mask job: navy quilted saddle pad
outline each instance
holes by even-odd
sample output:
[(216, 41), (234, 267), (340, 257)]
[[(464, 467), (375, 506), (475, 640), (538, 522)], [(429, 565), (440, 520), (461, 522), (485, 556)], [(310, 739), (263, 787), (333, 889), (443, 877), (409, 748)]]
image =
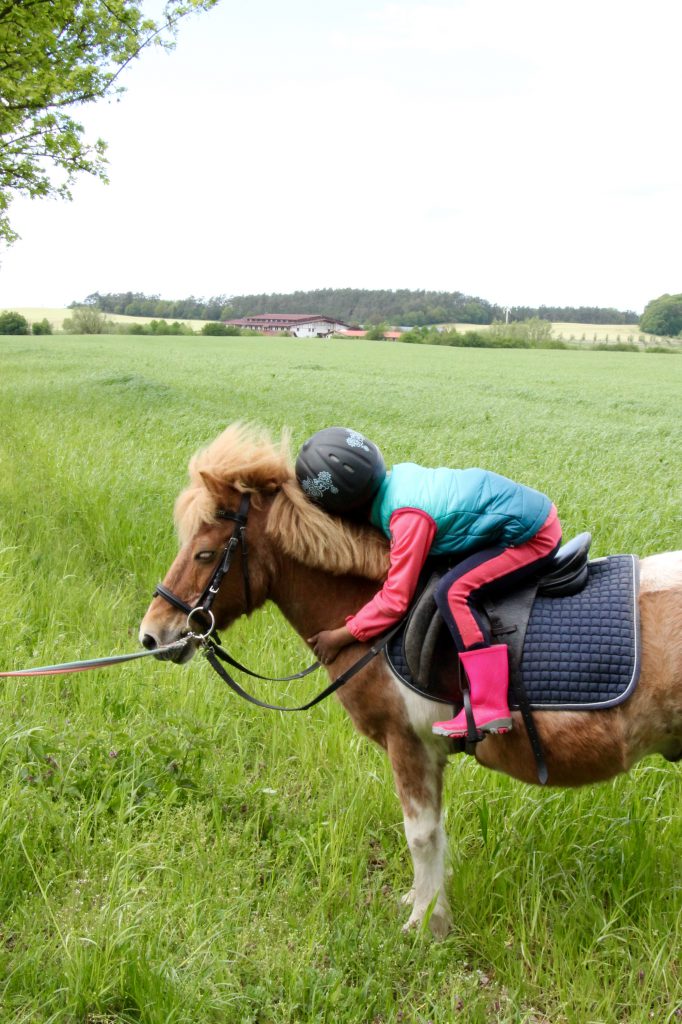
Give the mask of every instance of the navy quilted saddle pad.
[[(639, 677), (640, 651), (638, 601), (639, 579), (639, 561), (635, 555), (617, 555), (588, 562), (587, 583), (579, 592), (568, 596), (537, 595), (530, 611), (522, 649), (506, 627), (517, 621), (518, 611), (498, 601), (496, 611), (500, 619), (500, 633), (493, 632), (493, 642), (509, 642), (512, 683), (509, 694), (510, 704), (515, 707), (513, 680), (518, 666), (531, 706), (536, 709), (569, 710), (605, 709), (625, 701), (634, 691)], [(438, 649), (433, 653), (443, 672), (427, 670), (428, 679), (420, 684), (411, 673), (404, 648), (404, 631), (392, 639), (384, 653), (395, 675), (408, 687), (435, 701), (461, 707), (461, 695), (456, 671), (457, 657), (450, 634), (432, 602), (438, 625)]]
[(639, 677), (640, 655), (638, 600), (638, 559), (632, 555), (618, 555), (589, 562), (587, 585), (578, 594), (559, 598), (537, 596), (529, 618), (521, 662), (521, 672), (531, 705), (537, 709), (547, 708), (572, 710), (600, 709), (618, 705), (632, 694)]

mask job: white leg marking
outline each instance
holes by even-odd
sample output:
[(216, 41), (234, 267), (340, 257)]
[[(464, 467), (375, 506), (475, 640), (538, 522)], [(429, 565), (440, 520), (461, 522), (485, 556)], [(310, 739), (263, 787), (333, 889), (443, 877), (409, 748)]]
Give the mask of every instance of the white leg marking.
[(443, 767), (450, 747), (448, 739), (434, 735), (431, 731), (432, 723), (453, 713), (446, 705), (424, 699), (401, 684), (392, 673), (387, 673), (387, 684), (392, 685), (403, 701), (411, 728), (419, 739), (422, 753), (419, 771), (421, 789), (426, 788), (429, 797), (422, 806), (406, 795), (402, 796), (405, 832), (414, 867), (414, 886), (402, 898), (402, 903), (413, 908), (404, 930), (421, 925), (430, 908), (429, 927), (436, 938), (444, 938), (451, 929), (452, 915), (445, 889), (447, 843), (441, 819), (437, 811), (440, 803)]
[(452, 916), (445, 889), (445, 863), (446, 841), (442, 823), (430, 805), (422, 808), (413, 808), (404, 817), (405, 831), (414, 866), (414, 887), (403, 901), (412, 903), (412, 912), (405, 928), (417, 927), (421, 924), (430, 906), (434, 904), (429, 923), (432, 932), (441, 939), (450, 931)]

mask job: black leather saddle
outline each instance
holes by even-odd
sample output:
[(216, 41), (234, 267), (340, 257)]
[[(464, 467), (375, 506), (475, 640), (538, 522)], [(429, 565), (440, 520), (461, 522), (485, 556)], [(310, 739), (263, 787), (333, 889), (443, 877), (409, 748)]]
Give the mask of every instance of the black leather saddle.
[(558, 550), (549, 566), (545, 566), (538, 583), (538, 593), (548, 596), (565, 596), (579, 592), (586, 585), (588, 573), (588, 558), (592, 540), (590, 532), (583, 532), (566, 543)]

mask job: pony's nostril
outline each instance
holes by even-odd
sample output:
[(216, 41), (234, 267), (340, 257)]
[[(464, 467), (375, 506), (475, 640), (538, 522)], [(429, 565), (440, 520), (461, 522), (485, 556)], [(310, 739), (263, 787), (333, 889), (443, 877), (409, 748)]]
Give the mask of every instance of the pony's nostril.
[(148, 650), (154, 650), (158, 646), (156, 640), (151, 634), (145, 633), (141, 639), (142, 645)]

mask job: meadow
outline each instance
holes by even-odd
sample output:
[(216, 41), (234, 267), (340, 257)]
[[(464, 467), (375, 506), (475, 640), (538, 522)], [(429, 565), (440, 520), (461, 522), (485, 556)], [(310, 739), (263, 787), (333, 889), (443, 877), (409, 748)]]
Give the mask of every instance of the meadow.
[[(682, 769), (653, 757), (613, 783), (572, 791), (542, 791), (490, 773), (461, 755), (448, 766), (445, 804), (453, 872), (450, 884), (455, 930), (441, 945), (422, 932), (401, 933), (406, 914), (398, 899), (411, 885), (411, 865), (387, 760), (357, 733), (334, 700), (304, 715), (279, 715), (238, 703), (198, 658), (184, 668), (149, 660), (71, 677), (0, 681), (0, 1024), (306, 1024), (323, 1020), (373, 1024), (485, 1024), (669, 1024), (682, 1019)], [(375, 439), (390, 462), (486, 466), (546, 491), (558, 505), (566, 536), (590, 528), (594, 555), (633, 551), (641, 555), (682, 547), (680, 495), (682, 359), (654, 353), (456, 349), (369, 342), (247, 338), (54, 337), (0, 337), (0, 670), (135, 650), (140, 619), (176, 551), (171, 512), (191, 454), (232, 420), (252, 420), (278, 432), (290, 426), (294, 446), (325, 424), (351, 425)], [(269, 606), (230, 630), (230, 651), (255, 670), (278, 674), (295, 671), (311, 659), (304, 645)], [(314, 683), (258, 686), (265, 699), (302, 700)]]

